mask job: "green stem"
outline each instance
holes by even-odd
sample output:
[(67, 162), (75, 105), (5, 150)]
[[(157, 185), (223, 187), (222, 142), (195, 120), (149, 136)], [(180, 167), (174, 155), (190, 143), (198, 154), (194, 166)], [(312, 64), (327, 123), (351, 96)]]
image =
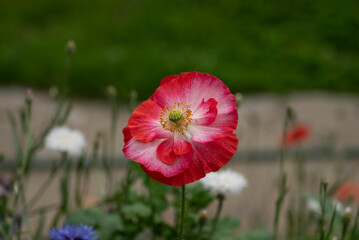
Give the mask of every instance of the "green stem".
[(218, 219), (219, 221), (220, 214), (222, 210), (223, 204), (225, 197), (224, 195), (220, 194), (219, 194), (217, 198), (218, 198), (218, 205), (214, 221), (213, 222), (212, 228), (210, 234), (210, 239), (212, 238), (216, 230), (218, 223)]
[[(25, 193), (23, 183), (23, 179), (26, 175), (27, 170), (29, 165), (29, 152), (32, 146), (33, 140), (32, 122), (32, 118), (31, 101), (27, 99), (25, 102), (26, 102), (26, 125), (27, 123), (26, 131), (26, 135), (24, 149), (21, 160), (20, 164), (20, 171), (17, 175), (16, 173), (15, 182), (15, 198), (13, 204), (13, 209), (14, 213), (12, 217), (14, 220), (18, 207), (20, 201), (23, 201), (24, 206), (24, 210), (26, 213), (27, 209), (24, 203), (25, 201), (26, 203), (25, 197)], [(8, 234), (8, 235), (10, 239), (12, 234), (11, 232), (15, 225), (15, 221), (12, 221), (9, 233)], [(21, 229), (17, 232), (17, 236), (19, 239)]]
[(28, 205), (28, 208), (31, 208), (39, 199), (44, 193), (55, 178), (56, 174), (57, 174), (59, 169), (61, 169), (61, 168), (65, 162), (66, 161), (61, 161), (57, 164), (55, 164), (51, 172), (46, 180), (42, 185), (36, 192), (30, 200), (27, 205)]
[(183, 234), (184, 236), (184, 226), (185, 210), (186, 210), (185, 207), (186, 203), (185, 202), (186, 198), (185, 197), (185, 185), (182, 186), (181, 197), (181, 214), (179, 230), (179, 235), (178, 240), (182, 240), (184, 239)]
[(327, 188), (327, 182), (322, 180), (321, 179), (320, 190), (321, 206), (322, 214), (321, 212), (320, 225), (320, 240), (324, 240), (325, 234), (324, 224), (325, 220), (326, 208)]
[(287, 177), (285, 172), (284, 169), (284, 159), (286, 147), (285, 140), (289, 123), (290, 122), (292, 113), (290, 107), (287, 107), (287, 108), (282, 136), (282, 141), (280, 155), (280, 160), (279, 179), (278, 190), (279, 194), (277, 199), (276, 201), (275, 210), (275, 214), (273, 230), (273, 240), (275, 240), (278, 238), (278, 234), (279, 218), (281, 212), (282, 204), (284, 200), (287, 191), (286, 186)]
[(64, 174), (61, 180), (61, 204), (59, 208), (59, 210), (55, 216), (52, 222), (52, 226), (56, 226), (62, 215), (66, 215), (69, 209), (69, 197), (70, 191), (69, 187), (70, 183), (70, 178), (72, 163), (65, 152), (63, 154), (63, 160), (65, 164)]
[(203, 225), (200, 225), (198, 229), (198, 233), (197, 236), (198, 234), (198, 239), (200, 239), (201, 233), (202, 235)]
[[(305, 186), (306, 182), (306, 175), (305, 164), (306, 164), (305, 160), (302, 146), (299, 146), (297, 154), (297, 164), (298, 162), (297, 171), (298, 185), (300, 196), (301, 196), (304, 191)], [(297, 235), (301, 235), (302, 232), (305, 232), (304, 217), (305, 219), (305, 201), (303, 197), (300, 197), (298, 207), (297, 223), (297, 227), (296, 232), (297, 230)]]
[(351, 234), (350, 240), (354, 240), (357, 234), (357, 230), (359, 219), (359, 207), (358, 207), (356, 215), (352, 229)]

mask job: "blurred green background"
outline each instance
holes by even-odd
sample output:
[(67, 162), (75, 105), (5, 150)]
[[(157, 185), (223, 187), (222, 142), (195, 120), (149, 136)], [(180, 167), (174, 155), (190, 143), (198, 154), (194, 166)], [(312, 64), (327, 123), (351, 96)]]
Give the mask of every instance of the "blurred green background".
[(60, 86), (63, 78), (66, 58), (64, 48), (67, 41), (72, 38), (76, 43), (77, 49), (72, 61), (70, 82), (72, 95), (80, 97), (103, 97), (106, 86), (112, 84), (118, 89), (121, 97), (126, 98), (130, 90), (137, 90), (142, 98), (148, 97), (157, 87), (162, 77), (186, 71), (197, 71), (208, 72), (220, 78), (231, 88), (232, 92), (276, 92), (281, 93), (299, 90), (316, 89), (359, 93), (359, 2), (352, 0), (221, 0), (185, 0), (175, 1), (153, 0), (103, 0), (99, 1), (83, 0), (13, 0), (0, 2), (0, 80), (2, 85), (21, 85), (46, 89), (51, 86)]

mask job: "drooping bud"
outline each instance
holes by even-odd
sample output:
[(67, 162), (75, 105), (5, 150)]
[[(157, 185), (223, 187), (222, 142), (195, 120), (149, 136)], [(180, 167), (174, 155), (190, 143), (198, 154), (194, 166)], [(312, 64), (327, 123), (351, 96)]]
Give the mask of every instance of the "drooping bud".
[(178, 109), (174, 109), (170, 111), (169, 116), (169, 120), (170, 120), (175, 123), (176, 123), (180, 120), (181, 120), (183, 116), (182, 112)]

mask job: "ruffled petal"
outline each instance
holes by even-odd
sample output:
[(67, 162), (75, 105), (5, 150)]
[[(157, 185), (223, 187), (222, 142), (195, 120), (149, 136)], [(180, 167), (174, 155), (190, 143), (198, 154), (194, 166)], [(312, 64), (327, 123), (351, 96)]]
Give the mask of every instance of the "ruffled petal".
[(202, 103), (193, 114), (192, 119), (193, 119), (193, 123), (191, 124), (208, 125), (209, 125), (215, 121), (218, 112), (217, 109), (217, 101), (213, 98), (211, 98), (206, 101), (203, 98)]
[(181, 155), (183, 155), (187, 154), (188, 155), (183, 157), (187, 158), (192, 158), (192, 154), (191, 150), (192, 148), (191, 144), (183, 139), (182, 137), (176, 134), (172, 137), (167, 139), (160, 144), (157, 149), (157, 154), (161, 161), (167, 164), (173, 164), (173, 163), (178, 157), (182, 157)]
[(175, 159), (171, 160), (171, 165), (164, 162), (158, 157), (157, 150), (160, 145), (167, 140), (161, 139), (155, 139), (154, 141), (145, 143), (137, 140), (131, 137), (129, 141), (125, 143), (125, 145), (123, 149), (124, 155), (128, 158), (132, 159), (148, 169), (153, 172), (157, 172), (164, 176), (168, 177), (172, 177), (181, 173), (189, 167), (192, 160), (192, 150), (185, 154), (175, 156)]
[(172, 177), (167, 177), (161, 173), (152, 171), (145, 166), (146, 165), (141, 164), (142, 169), (152, 178), (158, 181), (168, 185), (175, 186), (181, 186), (198, 180), (204, 177), (207, 173), (212, 172), (218, 171), (222, 167), (228, 163), (237, 150), (238, 140), (235, 134), (232, 133), (225, 135), (223, 135), (215, 141), (203, 144), (197, 143), (192, 143), (193, 151), (193, 159), (189, 167), (183, 172), (179, 174)]
[(168, 76), (162, 79), (160, 83), (160, 86), (165, 84), (178, 77), (178, 75), (170, 75), (172, 76)]
[(160, 124), (159, 119), (161, 112), (160, 107), (153, 101), (150, 99), (143, 102), (133, 111), (133, 114), (130, 118), (128, 122), (128, 127), (130, 128), (131, 134), (134, 138), (140, 141), (145, 142), (150, 142), (156, 139), (167, 138), (173, 134), (169, 131), (163, 129)]
[(209, 126), (197, 125), (190, 125), (189, 127), (188, 125), (187, 131), (192, 141), (199, 143), (204, 143), (213, 141), (217, 138), (222, 136), (222, 135), (226, 134), (226, 131), (225, 131), (220, 128), (213, 127)]
[(214, 76), (207, 73), (191, 72), (186, 73), (182, 73), (179, 75), (174, 75), (162, 80), (161, 85), (151, 97), (161, 108), (168, 106), (176, 102), (183, 102), (191, 106), (191, 109), (194, 114), (198, 111), (200, 112), (203, 110), (201, 106), (203, 102), (208, 102), (212, 97), (217, 103), (217, 114), (213, 122), (207, 125), (214, 127), (219, 127), (227, 132), (232, 132), (237, 128), (238, 116), (235, 98), (226, 85), (220, 80)]

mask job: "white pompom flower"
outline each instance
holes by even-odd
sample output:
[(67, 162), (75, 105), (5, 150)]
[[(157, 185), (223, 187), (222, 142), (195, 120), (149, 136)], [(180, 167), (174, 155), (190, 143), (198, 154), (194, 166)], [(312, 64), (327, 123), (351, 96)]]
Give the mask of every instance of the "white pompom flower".
[(204, 188), (211, 190), (211, 192), (217, 195), (222, 195), (226, 196), (234, 194), (239, 194), (242, 190), (244, 188), (248, 186), (248, 183), (246, 178), (241, 174), (236, 172), (229, 169), (228, 169), (217, 172), (213, 172), (208, 174), (202, 179), (199, 181), (203, 184)]
[(63, 126), (59, 127), (56, 127), (52, 129), (46, 137), (45, 140), (45, 147), (52, 150), (57, 151), (64, 152), (68, 154), (69, 156), (76, 157), (80, 156), (86, 144), (85, 138), (81, 131), (75, 130), (73, 130)]

